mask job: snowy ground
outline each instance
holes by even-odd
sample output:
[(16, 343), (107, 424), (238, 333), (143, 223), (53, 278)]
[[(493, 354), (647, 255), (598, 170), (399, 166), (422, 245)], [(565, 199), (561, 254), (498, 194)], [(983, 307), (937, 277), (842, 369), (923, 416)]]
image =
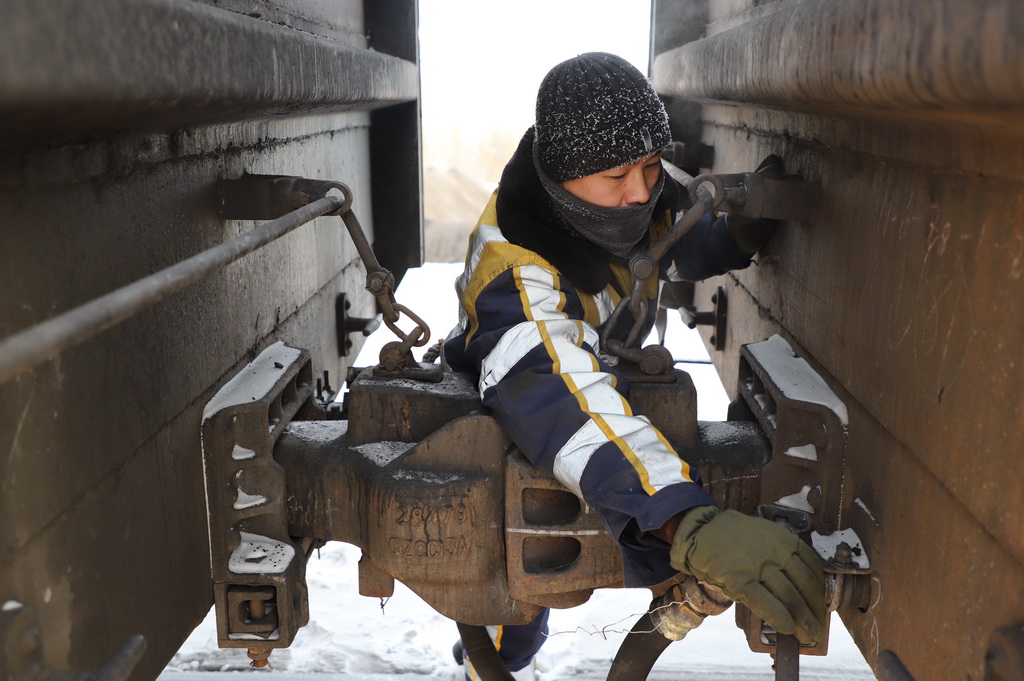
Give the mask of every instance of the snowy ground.
[[(321, 674), (340, 674), (350, 681), (455, 681), (462, 676), (452, 657), (451, 648), (458, 635), (455, 626), (398, 583), (395, 595), (382, 606), (380, 600), (358, 596), (357, 582), (358, 548), (333, 542), (308, 564), (311, 622), (298, 633), (292, 647), (271, 654), (272, 673), (282, 677), (315, 673), (319, 681), (327, 681)], [(538, 657), (539, 681), (596, 681), (604, 679), (621, 640), (651, 600), (647, 590), (598, 590), (588, 603), (573, 609), (552, 611), (550, 637)], [(730, 611), (708, 620), (684, 640), (671, 645), (656, 663), (649, 681), (685, 678), (691, 681), (737, 679), (767, 681), (774, 679), (769, 655), (750, 653)], [(199, 672), (267, 673), (249, 670), (245, 651), (218, 648), (212, 615), (196, 630), (160, 678), (165, 681), (232, 681), (220, 674), (193, 674)], [(866, 681), (874, 678), (837, 618), (833, 621), (829, 656), (801, 658), (801, 678), (807, 681)]]
[[(275, 674), (279, 681), (309, 681), (312, 673), (318, 681), (400, 681), (455, 681), (462, 678), (462, 670), (452, 659), (451, 648), (457, 637), (456, 627), (399, 583), (394, 596), (385, 603), (358, 595), (357, 564), (360, 550), (347, 544), (331, 543), (310, 561), (307, 573), (311, 617), (290, 648), (272, 653), (273, 671), (250, 669), (244, 650), (218, 649), (212, 613), (192, 634), (161, 676), (159, 681), (235, 681), (240, 674)], [(552, 611), (550, 637), (538, 657), (539, 681), (597, 681), (604, 678), (622, 638), (650, 602), (649, 591), (635, 590), (598, 590), (588, 603), (568, 610)], [(689, 681), (723, 681), (727, 679), (763, 681), (774, 679), (769, 655), (750, 653), (731, 611), (708, 620), (683, 641), (672, 644), (656, 663), (649, 681), (685, 678)], [(456, 303), (451, 284), (462, 266), (452, 264), (430, 264), (409, 273), (395, 297), (427, 321), (435, 339), (443, 337), (455, 321)], [(801, 657), (801, 678), (807, 681), (867, 681), (875, 678), (838, 618), (834, 615), (827, 657)], [(686, 365), (698, 388), (698, 419), (723, 420), (727, 399), (713, 369), (705, 365)], [(707, 359), (707, 355), (695, 333), (671, 319), (668, 345), (677, 359)], [(386, 329), (370, 338), (356, 365), (369, 365), (390, 334)]]

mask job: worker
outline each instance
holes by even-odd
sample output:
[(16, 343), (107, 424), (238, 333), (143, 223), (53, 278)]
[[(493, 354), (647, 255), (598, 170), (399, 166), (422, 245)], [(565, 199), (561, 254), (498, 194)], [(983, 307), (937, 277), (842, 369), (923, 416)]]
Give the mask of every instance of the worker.
[[(476, 375), (483, 402), (514, 444), (534, 465), (551, 474), (599, 513), (621, 550), (626, 587), (655, 586), (682, 572), (721, 587), (731, 599), (743, 603), (778, 631), (808, 642), (821, 638), (825, 615), (823, 573), (814, 550), (777, 524), (718, 507), (702, 487), (699, 478), (654, 426), (629, 406), (629, 384), (600, 343), (600, 334), (619, 300), (631, 291), (628, 257), (663, 235), (674, 222), (680, 188), (662, 167), (661, 152), (671, 141), (667, 112), (649, 80), (625, 59), (607, 53), (586, 53), (556, 65), (543, 79), (537, 95), (535, 124), (525, 133), (471, 236), (464, 271), (456, 283), (461, 308), (459, 322), (444, 344), (444, 362), (452, 370)], [(697, 281), (747, 266), (772, 229), (766, 221), (734, 220), (708, 212), (662, 260), (662, 278)], [(547, 610), (530, 624), (503, 627), (499, 653), (516, 679), (533, 678), (532, 659), (545, 638)], [(625, 318), (618, 323), (628, 332), (634, 320)]]

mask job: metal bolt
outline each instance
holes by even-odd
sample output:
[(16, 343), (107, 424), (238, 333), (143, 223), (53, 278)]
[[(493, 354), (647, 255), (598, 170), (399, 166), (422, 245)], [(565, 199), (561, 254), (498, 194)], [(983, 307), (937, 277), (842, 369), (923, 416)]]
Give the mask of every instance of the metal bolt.
[(641, 253), (633, 256), (630, 262), (629, 266), (631, 274), (638, 280), (646, 280), (653, 276), (657, 270), (657, 266), (654, 260), (650, 256), (645, 253)]
[(847, 566), (854, 565), (853, 554), (852, 548), (846, 541), (839, 543), (836, 548), (833, 560), (838, 566)]
[(658, 345), (653, 345), (642, 348), (641, 352), (640, 367), (643, 374), (652, 376), (668, 374), (674, 365), (671, 353), (665, 347)]
[(822, 500), (822, 491), (820, 486), (816, 486), (810, 490), (807, 495), (807, 500), (811, 507), (817, 510), (820, 508)]
[(812, 436), (813, 440), (812, 444), (819, 450), (824, 450), (828, 443), (828, 433), (825, 424), (821, 424), (814, 432)]
[(251, 661), (250, 666), (254, 668), (261, 668), (266, 667), (270, 668), (269, 657), (273, 649), (269, 648), (250, 648), (246, 650)]
[(380, 294), (388, 289), (387, 275), (381, 272), (375, 272), (368, 276), (365, 289), (375, 296)]

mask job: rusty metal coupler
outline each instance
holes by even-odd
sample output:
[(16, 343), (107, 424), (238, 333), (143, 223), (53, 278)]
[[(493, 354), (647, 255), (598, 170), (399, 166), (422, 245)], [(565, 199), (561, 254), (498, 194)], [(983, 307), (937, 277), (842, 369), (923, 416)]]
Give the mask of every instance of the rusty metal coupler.
[[(309, 352), (277, 343), (268, 348), (217, 393), (204, 410), (201, 433), (206, 476), (212, 574), (219, 646), (247, 648), (254, 667), (267, 666), (271, 650), (289, 646), (297, 630), (309, 620), (304, 566), (311, 551), (323, 542), (315, 535), (295, 531), (290, 504), (288, 473), (275, 458), (275, 448), (289, 424), (324, 417), (314, 398), (314, 378)], [(395, 277), (379, 264), (352, 208), (352, 191), (343, 183), (294, 177), (247, 175), (237, 180), (222, 180), (219, 186), (220, 216), (226, 219), (274, 220), (323, 199), (336, 199), (336, 207), (324, 214), (341, 217), (367, 271), (366, 289), (375, 297), (385, 323), (401, 339), (385, 347), (375, 371), (385, 375), (440, 380), (440, 367), (436, 372), (411, 360), (411, 348), (427, 344), (430, 330), (420, 317), (394, 300)], [(416, 324), (408, 334), (396, 325), (403, 312)]]

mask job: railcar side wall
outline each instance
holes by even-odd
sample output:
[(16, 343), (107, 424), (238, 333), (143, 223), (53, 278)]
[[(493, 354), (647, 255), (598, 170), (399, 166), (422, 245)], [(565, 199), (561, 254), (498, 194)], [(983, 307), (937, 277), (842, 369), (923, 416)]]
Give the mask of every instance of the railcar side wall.
[[(1024, 343), (1024, 140), (1024, 80), (1023, 12), (1016, 3), (995, 0), (972, 3), (914, 1), (656, 2), (653, 73), (656, 87), (676, 106), (699, 106), (699, 132), (686, 141), (713, 147), (712, 172), (748, 172), (769, 152), (783, 156), (787, 171), (822, 184), (822, 199), (809, 223), (786, 223), (749, 269), (697, 286), (697, 305), (705, 309), (718, 285), (729, 288), (727, 347), (712, 354), (729, 392), (737, 395), (739, 347), (779, 332), (825, 376), (850, 409), (848, 464), (842, 489), (843, 525), (853, 527), (865, 541), (875, 569), (872, 607), (841, 614), (872, 665), (879, 650), (893, 648), (917, 679), (981, 678), (989, 636), (1001, 626), (1024, 623), (1024, 493), (1017, 481), (1024, 479), (1019, 443), (1024, 439), (1024, 393), (1020, 349)], [(664, 24), (684, 6), (690, 21)], [(692, 38), (694, 18), (705, 30)]]
[[(5, 124), (0, 136), (0, 340), (258, 227), (258, 221), (224, 220), (217, 215), (217, 182), (247, 173), (293, 175), (344, 182), (353, 190), (355, 210), (382, 262), (399, 276), (422, 259), (416, 16), (414, 1), (318, 3), (175, 2), (17, 3), (5, 9), (0, 72), (0, 106)], [(15, 601), (41, 634), (42, 660), (49, 669), (94, 669), (131, 634), (145, 634), (149, 647), (133, 678), (154, 678), (212, 603), (200, 430), (204, 404), (218, 388), (266, 346), (279, 340), (311, 350), (315, 368), (328, 371), (336, 389), (354, 355), (339, 356), (334, 300), (346, 292), (354, 316), (373, 317), (376, 304), (364, 290), (365, 271), (339, 217), (322, 217), (0, 387), (0, 603)]]

